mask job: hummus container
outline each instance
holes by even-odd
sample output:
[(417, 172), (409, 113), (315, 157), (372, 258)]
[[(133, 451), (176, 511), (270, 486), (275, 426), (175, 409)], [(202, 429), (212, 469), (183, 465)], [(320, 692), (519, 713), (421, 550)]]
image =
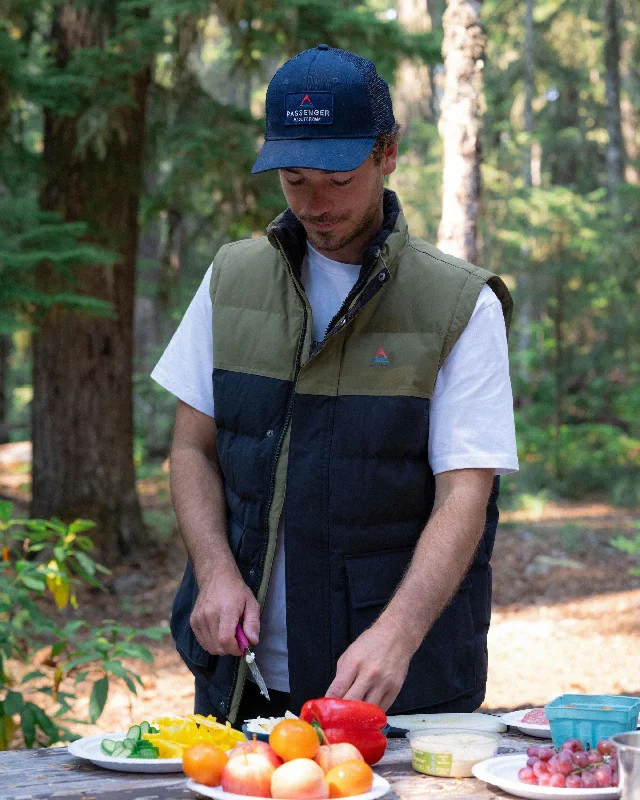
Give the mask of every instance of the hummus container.
[(412, 749), (412, 765), (415, 770), (422, 773), (442, 777), (471, 777), (473, 765), (494, 755), (500, 740), (500, 734), (477, 730), (444, 728), (438, 729), (431, 728), (407, 733)]

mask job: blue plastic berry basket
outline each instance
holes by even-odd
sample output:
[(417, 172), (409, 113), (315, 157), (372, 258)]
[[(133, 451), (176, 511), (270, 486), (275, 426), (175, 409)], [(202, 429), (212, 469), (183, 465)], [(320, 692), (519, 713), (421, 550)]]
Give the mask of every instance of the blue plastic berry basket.
[(576, 738), (582, 741), (585, 746), (595, 748), (599, 740), (607, 738), (617, 733), (636, 730), (640, 711), (640, 699), (627, 696), (563, 694), (553, 700), (545, 706), (546, 716), (550, 724), (553, 745), (558, 749), (568, 738)]

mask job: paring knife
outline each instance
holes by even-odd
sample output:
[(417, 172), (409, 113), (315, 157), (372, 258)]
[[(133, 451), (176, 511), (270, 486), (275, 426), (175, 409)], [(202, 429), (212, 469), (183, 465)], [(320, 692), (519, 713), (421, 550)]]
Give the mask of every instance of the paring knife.
[(269, 693), (263, 678), (255, 661), (255, 655), (251, 649), (247, 638), (241, 624), (238, 624), (236, 628), (236, 639), (241, 650), (242, 656), (245, 660), (251, 673), (255, 680), (259, 688), (261, 694), (268, 700), (270, 700)]

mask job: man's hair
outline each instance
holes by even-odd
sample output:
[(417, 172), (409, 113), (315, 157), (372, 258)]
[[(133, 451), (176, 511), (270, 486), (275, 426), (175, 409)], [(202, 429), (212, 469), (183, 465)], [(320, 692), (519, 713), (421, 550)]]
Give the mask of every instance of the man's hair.
[(372, 157), (375, 164), (380, 164), (382, 160), (385, 151), (389, 146), (398, 141), (400, 137), (401, 127), (398, 123), (395, 123), (391, 129), (384, 131), (378, 135), (370, 155)]

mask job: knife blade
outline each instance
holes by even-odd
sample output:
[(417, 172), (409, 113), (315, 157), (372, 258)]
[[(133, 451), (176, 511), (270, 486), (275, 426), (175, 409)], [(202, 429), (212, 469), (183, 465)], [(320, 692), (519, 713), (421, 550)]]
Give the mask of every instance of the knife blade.
[(268, 700), (270, 700), (269, 694), (265, 682), (255, 661), (255, 654), (251, 649), (247, 638), (241, 624), (238, 624), (236, 628), (236, 639), (241, 650), (244, 659), (259, 688), (261, 694)]

